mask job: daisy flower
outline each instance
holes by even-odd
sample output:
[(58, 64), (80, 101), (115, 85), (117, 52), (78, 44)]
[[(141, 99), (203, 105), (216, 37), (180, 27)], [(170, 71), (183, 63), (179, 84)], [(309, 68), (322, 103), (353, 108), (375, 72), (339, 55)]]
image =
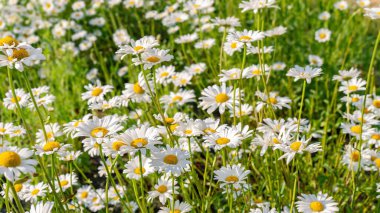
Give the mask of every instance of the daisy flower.
[(175, 43), (180, 44), (190, 43), (196, 41), (198, 39), (198, 35), (195, 33), (191, 33), (193, 34), (189, 34), (183, 35), (179, 37), (174, 40)]
[(202, 40), (196, 43), (195, 43), (194, 47), (197, 49), (210, 49), (213, 45), (214, 47), (215, 41), (215, 39), (204, 39), (206, 40)]
[(307, 65), (306, 67), (301, 67), (297, 65), (295, 67), (290, 69), (287, 74), (287, 76), (293, 77), (296, 79), (293, 81), (297, 81), (300, 79), (304, 79), (308, 82), (306, 83), (311, 83), (311, 79), (318, 76), (322, 74), (322, 69), (320, 68), (314, 68)]
[(175, 72), (175, 67), (171, 65), (169, 66), (162, 66), (156, 69), (156, 82), (160, 84), (165, 85), (168, 83), (172, 76)]
[(31, 174), (35, 172), (35, 166), (37, 165), (37, 161), (31, 158), (35, 152), (26, 148), (8, 147), (0, 147), (0, 174), (5, 176), (5, 178), (12, 182), (19, 178), (22, 173), (26, 173)]
[(176, 106), (183, 106), (187, 104), (188, 103), (195, 102), (195, 95), (193, 90), (185, 90), (181, 89), (177, 92), (170, 92), (170, 94), (168, 95), (164, 95), (160, 98), (160, 102), (165, 105), (166, 108), (170, 108)]
[(286, 65), (284, 62), (276, 62), (270, 66), (270, 69), (274, 71), (281, 71), (285, 69)]
[(125, 143), (128, 148), (129, 152), (134, 154), (135, 153), (140, 150), (141, 150), (144, 154), (146, 149), (152, 150), (156, 148), (155, 145), (160, 144), (162, 144), (160, 135), (159, 135), (158, 131), (155, 127), (151, 127), (148, 125), (144, 124), (139, 127), (133, 128), (127, 130), (123, 133), (115, 137), (116, 139)]
[(326, 21), (330, 19), (331, 15), (329, 12), (325, 11), (323, 12), (318, 15), (318, 19), (324, 21)]
[(59, 153), (60, 157), (60, 160), (65, 161), (73, 161), (79, 157), (82, 153), (81, 151), (61, 151), (63, 152)]
[(78, 127), (78, 132), (74, 133), (74, 137), (83, 137), (87, 138), (85, 140), (95, 141), (95, 142), (100, 144), (101, 143), (107, 138), (115, 134), (123, 128), (120, 124), (120, 120), (119, 116), (114, 115), (110, 115), (102, 118), (99, 118), (95, 116), (92, 118), (84, 122), (79, 126)]
[(124, 97), (131, 100), (139, 103), (142, 102), (150, 102), (149, 87), (153, 89), (153, 82), (149, 79), (148, 82), (145, 81), (144, 76), (142, 72), (140, 72), (138, 76), (138, 81), (135, 83), (126, 83), (125, 86), (125, 90), (122, 91)]
[(224, 82), (231, 80), (235, 80), (240, 79), (241, 71), (241, 69), (237, 68), (231, 68), (233, 69), (226, 70), (222, 70), (220, 71), (223, 73), (219, 74), (220, 79), (219, 80), (219, 82), (225, 83)]
[(108, 141), (103, 144), (103, 151), (105, 155), (106, 156), (114, 158), (118, 155), (123, 156), (129, 151), (128, 146), (122, 141), (115, 138), (112, 138), (112, 139)]
[(121, 54), (122, 55), (121, 59), (122, 59), (127, 55), (133, 54), (134, 55), (140, 54), (144, 52), (149, 49), (150, 49), (159, 45), (158, 41), (152, 36), (145, 36), (136, 41), (134, 40), (130, 40), (130, 44), (121, 46), (119, 46), (119, 50), (115, 53), (117, 54)]
[(185, 202), (181, 202), (177, 200), (174, 204), (174, 210), (170, 209), (172, 208), (165, 207), (161, 207), (161, 210), (158, 211), (158, 213), (173, 213), (171, 212), (179, 213), (183, 213), (190, 212), (192, 208), (191, 205)]
[(238, 41), (244, 43), (250, 43), (264, 39), (265, 36), (263, 32), (257, 31), (248, 30), (244, 29), (243, 31), (237, 31), (229, 33), (227, 37), (227, 41)]
[(218, 119), (211, 118), (207, 118), (207, 119), (199, 121), (199, 125), (200, 131), (201, 129), (203, 133), (208, 135), (211, 134), (218, 132), (216, 131), (220, 131), (223, 129), (227, 127), (227, 125), (225, 124), (220, 125), (220, 120)]
[(102, 101), (104, 100), (105, 93), (106, 94), (112, 91), (113, 90), (113, 86), (107, 85), (102, 86), (100, 82), (101, 81), (97, 81), (95, 85), (89, 84), (86, 87), (85, 85), (86, 92), (82, 93), (82, 100), (87, 100), (89, 104)]
[(234, 115), (239, 118), (243, 116), (247, 116), (251, 115), (253, 111), (253, 107), (249, 104), (243, 104), (240, 106), (235, 106), (235, 111), (232, 109), (230, 109), (230, 117), (234, 117)]
[(345, 94), (352, 93), (359, 91), (365, 91), (366, 87), (366, 81), (361, 79), (362, 78), (353, 78), (353, 79), (346, 81), (344, 81), (342, 82), (340, 88), (339, 86), (339, 91), (341, 91), (345, 93)]
[(200, 128), (200, 124), (201, 120), (197, 119), (198, 120), (188, 119), (184, 122), (179, 122), (179, 124), (176, 129), (175, 128), (174, 134), (181, 137), (187, 137), (198, 136), (202, 134), (204, 134), (203, 133)]
[(373, 8), (365, 8), (364, 11), (365, 9), (365, 14), (364, 16), (370, 17), (369, 18), (374, 20), (376, 19), (380, 19), (380, 7), (375, 7)]
[(42, 182), (39, 183), (35, 185), (29, 185), (27, 186), (24, 194), (23, 195), (23, 199), (28, 202), (29, 201), (31, 201), (36, 202), (39, 197), (44, 197), (48, 191), (49, 190), (48, 185)]
[(329, 41), (331, 37), (331, 31), (329, 29), (324, 28), (317, 30), (315, 33), (315, 40), (316, 40), (321, 43), (323, 43)]
[(41, 201), (35, 204), (31, 205), (30, 211), (26, 213), (51, 213), (53, 209), (54, 205), (54, 202), (47, 201), (45, 204), (43, 201)]
[(11, 129), (14, 127), (12, 123), (6, 123), (0, 122), (0, 136), (2, 136), (7, 135), (11, 133)]
[(159, 177), (157, 184), (155, 184), (153, 188), (154, 190), (148, 192), (148, 201), (152, 201), (154, 199), (158, 197), (162, 205), (166, 205), (165, 204), (167, 200), (168, 199), (172, 201), (173, 199), (173, 194), (178, 194), (178, 190), (177, 181), (174, 180), (174, 192), (173, 189), (173, 180), (170, 178), (163, 176), (160, 179)]
[(3, 55), (0, 55), (0, 67), (7, 66), (10, 68), (14, 68), (22, 72), (24, 69), (24, 65), (27, 66), (31, 66), (35, 64), (37, 62), (46, 59), (44, 55), (43, 56), (42, 51), (39, 47), (38, 49), (34, 48), (28, 44), (24, 43), (21, 43), (16, 46), (12, 48), (2, 46), (2, 51)]
[[(231, 109), (233, 105), (233, 89), (231, 86), (227, 87), (224, 83), (220, 86), (217, 85), (209, 86), (202, 91), (202, 97), (200, 97), (200, 101), (201, 101), (200, 105), (204, 111), (205, 110), (207, 109), (207, 113), (211, 114), (213, 112), (217, 109), (219, 109), (219, 113), (222, 114), (224, 113), (226, 108), (227, 108)], [(236, 90), (235, 94), (239, 94), (239, 89), (236, 89)], [(235, 100), (235, 104), (238, 105), (238, 100)]]
[(248, 67), (244, 68), (243, 73), (244, 74), (242, 74), (244, 78), (251, 78), (256, 77), (258, 78), (264, 74), (264, 72), (268, 73), (270, 71), (270, 67), (266, 64), (262, 65), (257, 64), (259, 65), (252, 64), (254, 65), (252, 65)]
[(150, 69), (155, 65), (160, 64), (160, 63), (169, 61), (173, 59), (173, 56), (169, 54), (168, 55), (169, 50), (164, 50), (153, 48), (155, 49), (149, 49), (145, 51), (141, 54), (141, 59), (139, 58), (133, 58), (132, 61), (133, 61), (135, 66), (142, 64), (143, 64), (144, 69)]
[(320, 57), (316, 55), (309, 55), (308, 58), (310, 65), (318, 67), (321, 67), (323, 64), (323, 59)]
[(141, 165), (140, 162), (139, 156), (136, 156), (125, 165), (126, 169), (122, 171), (125, 175), (126, 173), (127, 178), (138, 180), (143, 176), (145, 177), (154, 172), (154, 168), (151, 166), (152, 160), (143, 156), (141, 156)]
[(5, 98), (3, 99), (3, 103), (6, 108), (10, 110), (13, 110), (17, 108), (16, 102), (18, 102), (19, 106), (22, 108), (27, 106), (30, 100), (30, 96), (22, 89), (15, 89), (15, 93), (16, 97), (13, 96), (12, 91), (8, 91), (5, 95)]
[(229, 165), (226, 167), (222, 167), (218, 170), (214, 171), (215, 175), (214, 179), (220, 182), (221, 182), (220, 187), (222, 188), (225, 186), (233, 185), (237, 185), (246, 183), (245, 180), (249, 177), (247, 177), (250, 172), (250, 171), (245, 169), (239, 164), (235, 165)]
[(348, 167), (351, 170), (357, 171), (360, 163), (361, 168), (362, 167), (365, 167), (369, 162), (367, 158), (365, 158), (365, 157), (361, 151), (356, 149), (351, 145), (346, 145), (345, 148), (345, 152), (343, 156), (342, 163)]
[(338, 212), (339, 211), (338, 204), (338, 203), (333, 200), (333, 198), (328, 196), (328, 194), (323, 194), (322, 192), (318, 192), (318, 194), (301, 194), (301, 196), (298, 196), (298, 201), (296, 202), (297, 208), (299, 212), (308, 213), (321, 212), (325, 213), (329, 213)]
[(228, 41), (228, 39), (223, 45), (223, 49), (226, 54), (230, 56), (232, 56), (236, 51), (239, 52), (240, 52), (244, 45), (244, 43), (239, 41), (232, 40)]
[(369, 1), (371, 0), (356, 0), (356, 2), (359, 6), (363, 8), (369, 6), (371, 2)]
[(204, 136), (204, 138), (206, 145), (207, 146), (211, 147), (216, 150), (219, 150), (225, 147), (235, 148), (235, 147), (239, 146), (242, 142), (242, 138), (237, 130), (232, 128), (225, 128), (215, 132), (215, 133)]
[(241, 11), (244, 12), (251, 10), (255, 13), (256, 13), (260, 10), (266, 8), (280, 8), (276, 5), (276, 0), (250, 0), (248, 1), (244, 1), (239, 4), (239, 8), (243, 10)]
[(18, 126), (13, 126), (10, 131), (9, 134), (9, 135), (11, 138), (16, 137), (21, 137), (25, 135), (26, 134), (26, 130), (20, 125)]
[(71, 186), (78, 185), (78, 178), (76, 174), (74, 173), (66, 173), (68, 174), (63, 174), (58, 177), (59, 181), (60, 182), (55, 181), (55, 188), (57, 191), (58, 192), (59, 192), (61, 188), (63, 192), (70, 188)]
[(340, 74), (333, 76), (333, 80), (340, 81), (340, 82), (347, 81), (351, 80), (352, 79), (358, 78), (360, 74), (360, 72), (359, 70), (355, 68), (351, 68), (351, 69), (347, 71), (348, 70), (339, 70), (338, 73)]
[(357, 138), (358, 139), (360, 139), (361, 134), (363, 138), (368, 138), (374, 130), (368, 125), (363, 124), (362, 127), (360, 123), (359, 124), (351, 122), (352, 123), (342, 123), (341, 126), (342, 130), (343, 128), (343, 133), (348, 134)]
[(195, 75), (200, 74), (204, 72), (205, 72), (206, 68), (207, 68), (205, 63), (198, 63), (196, 64), (191, 64), (190, 66), (186, 66), (184, 67), (184, 71), (190, 73), (191, 75)]
[(282, 97), (278, 96), (278, 92), (276, 92), (274, 91), (269, 93), (269, 98), (265, 93), (258, 91), (256, 91), (255, 95), (261, 99), (263, 101), (257, 101), (257, 105), (255, 109), (256, 111), (260, 111), (263, 107), (268, 106), (270, 106), (274, 108), (275, 109), (279, 109), (286, 108), (290, 109), (290, 107), (289, 103), (291, 103), (291, 100), (287, 97)]
[(286, 161), (288, 165), (295, 156), (297, 154), (301, 154), (305, 151), (311, 153), (321, 151), (321, 147), (319, 143), (308, 144), (311, 139), (312, 138), (310, 138), (306, 140), (303, 136), (301, 140), (291, 141), (286, 141), (286, 143), (276, 144), (274, 148), (276, 149), (280, 149), (282, 151), (286, 153), (280, 157), (279, 160), (286, 158)]
[(40, 142), (40, 144), (37, 144), (36, 147), (36, 154), (40, 155), (41, 156), (46, 155), (50, 155), (56, 153), (61, 154), (69, 148), (71, 147), (71, 144), (62, 144), (56, 141), (48, 141), (46, 142)]
[(188, 160), (190, 157), (189, 152), (180, 150), (179, 148), (172, 148), (168, 146), (166, 146), (166, 148), (162, 150), (153, 151), (152, 154), (152, 166), (158, 169), (160, 172), (164, 172), (174, 174), (172, 175), (178, 176), (189, 169), (190, 161)]
[(252, 54), (266, 54), (270, 53), (274, 51), (274, 47), (272, 46), (265, 46), (261, 48), (262, 47), (251, 46), (247, 48), (247, 55)]
[(268, 30), (264, 32), (265, 36), (269, 37), (278, 36), (285, 34), (287, 32), (287, 28), (282, 26), (277, 26), (279, 27), (276, 27), (270, 30)]
[(59, 137), (63, 135), (63, 134), (58, 123), (50, 123), (52, 124), (48, 124), (44, 125), (46, 133), (46, 140), (45, 137), (44, 133), (41, 128), (36, 134), (36, 142), (40, 143), (44, 142), (55, 141), (57, 137)]
[(348, 3), (345, 1), (339, 1), (335, 3), (334, 2), (334, 7), (337, 9), (342, 11), (347, 9), (348, 7)]
[(85, 121), (89, 120), (92, 116), (92, 114), (86, 114), (82, 119), (74, 120), (68, 123), (63, 125), (64, 126), (63, 131), (66, 134), (71, 137), (72, 137), (73, 133), (74, 135), (78, 130), (78, 126), (82, 124)]

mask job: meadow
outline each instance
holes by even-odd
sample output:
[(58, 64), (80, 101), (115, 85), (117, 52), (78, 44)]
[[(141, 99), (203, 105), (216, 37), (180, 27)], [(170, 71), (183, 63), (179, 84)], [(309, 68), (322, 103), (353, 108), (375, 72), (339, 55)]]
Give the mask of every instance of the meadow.
[(380, 0), (168, 0), (0, 0), (0, 212), (15, 213), (86, 212), (135, 212), (150, 213), (223, 212), (278, 213), (380, 212), (380, 52)]

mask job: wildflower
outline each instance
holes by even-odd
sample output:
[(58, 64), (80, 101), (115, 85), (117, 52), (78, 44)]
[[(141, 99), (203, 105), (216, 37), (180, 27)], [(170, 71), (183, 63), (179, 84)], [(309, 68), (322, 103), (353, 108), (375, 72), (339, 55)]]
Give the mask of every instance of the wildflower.
[(180, 175), (185, 171), (189, 169), (189, 166), (190, 162), (188, 161), (189, 157), (190, 157), (188, 152), (187, 151), (183, 151), (177, 148), (172, 148), (168, 146), (166, 146), (166, 148), (162, 150), (158, 150), (153, 152), (152, 155), (152, 165), (156, 168), (161, 172), (165, 172), (170, 173), (176, 176)]
[(225, 186), (235, 185), (244, 184), (250, 171), (245, 169), (239, 164), (235, 165), (228, 165), (227, 167), (223, 167), (218, 170), (214, 171), (215, 175), (214, 179), (220, 182), (221, 182), (220, 187), (222, 188)]
[(322, 28), (315, 32), (315, 40), (316, 40), (321, 43), (323, 43), (329, 41), (331, 37), (331, 31), (325, 28)]
[(328, 194), (323, 194), (322, 192), (318, 192), (318, 194), (301, 194), (301, 196), (298, 196), (298, 201), (296, 202), (297, 208), (299, 212), (309, 213), (314, 212), (323, 212), (330, 213), (337, 212), (339, 211), (338, 204), (338, 203), (333, 200), (333, 198), (328, 196)]
[(304, 79), (308, 82), (306, 83), (311, 83), (311, 79), (318, 76), (322, 74), (322, 69), (318, 68), (313, 68), (309, 66), (303, 67), (296, 65), (295, 67), (290, 69), (287, 74), (287, 76), (294, 77), (296, 82), (297, 81), (300, 79)]
[[(204, 111), (205, 110), (207, 109), (207, 113), (211, 114), (213, 112), (217, 109), (219, 108), (219, 113), (222, 114), (224, 113), (226, 108), (227, 108), (231, 109), (233, 104), (233, 89), (232, 87), (228, 87), (224, 84), (220, 85), (222, 86), (213, 85), (206, 88), (202, 91), (202, 97), (200, 98), (201, 102), (200, 105)], [(237, 90), (236, 88), (235, 94), (239, 94), (238, 88)], [(235, 100), (235, 104), (237, 105), (239, 100)]]
[(25, 173), (30, 174), (35, 172), (35, 166), (37, 163), (37, 161), (31, 158), (33, 155), (33, 151), (30, 150), (26, 148), (8, 147), (0, 147), (0, 174), (5, 176), (6, 179), (13, 182), (22, 174), (20, 173)]

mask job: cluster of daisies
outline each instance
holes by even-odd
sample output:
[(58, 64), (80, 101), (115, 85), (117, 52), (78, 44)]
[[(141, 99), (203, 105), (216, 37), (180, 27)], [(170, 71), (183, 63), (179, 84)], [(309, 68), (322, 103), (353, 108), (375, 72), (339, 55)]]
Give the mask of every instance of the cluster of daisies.
[[(8, 69), (10, 90), (4, 94), (2, 105), (9, 111), (17, 113), (21, 122), (0, 121), (0, 185), (5, 207), (8, 212), (19, 211), (29, 207), (30, 213), (75, 211), (108, 212), (148, 212), (153, 209), (160, 213), (204, 212), (212, 209), (216, 199), (228, 204), (230, 211), (259, 213), (266, 212), (339, 212), (339, 203), (328, 193), (305, 194), (297, 182), (303, 174), (298, 173), (297, 161), (307, 157), (312, 165), (312, 158), (324, 158), (326, 146), (313, 120), (306, 119), (302, 112), (305, 102), (305, 93), (315, 78), (324, 75), (322, 68), (324, 62), (321, 56), (310, 54), (306, 66), (293, 65), (285, 74), (297, 84), (302, 83), (302, 98), (294, 100), (284, 95), (285, 91), (272, 91), (269, 86), (274, 75), (286, 69), (287, 65), (281, 60), (266, 64), (267, 55), (276, 53), (276, 46), (264, 46), (271, 42), (276, 43), (278, 37), (287, 33), (288, 28), (280, 25), (265, 31), (258, 26), (258, 30), (244, 29), (240, 20), (232, 16), (226, 18), (212, 17), (215, 11), (214, 0), (179, 0), (161, 10), (144, 11), (144, 20), (159, 21), (173, 37), (167, 40), (144, 33), (144, 26), (137, 12), (145, 7), (152, 9), (157, 2), (140, 0), (97, 0), (87, 1), (49, 0), (31, 1), (23, 7), (13, 0), (3, 8), (5, 16), (0, 16), (0, 66)], [(55, 121), (48, 116), (55, 113), (55, 99), (48, 86), (31, 88), (26, 69), (46, 59), (41, 50), (30, 45), (40, 41), (37, 33), (46, 29), (51, 30), (52, 37), (62, 44), (56, 54), (59, 56), (69, 52), (73, 57), (87, 51), (94, 54), (101, 64), (106, 60), (100, 43), (108, 32), (115, 46), (111, 59), (122, 67), (117, 70), (118, 77), (128, 77), (122, 89), (107, 78), (104, 84), (96, 67), (86, 74), (88, 81), (80, 100), (87, 102), (88, 113), (69, 121)], [(341, 70), (333, 78), (336, 82), (336, 93), (340, 92), (346, 110), (341, 128), (348, 138), (342, 161), (349, 171), (380, 171), (380, 130), (378, 130), (380, 114), (380, 98), (356, 68)], [(290, 189), (292, 199), (282, 206), (271, 201), (253, 200), (255, 174), (259, 172), (253, 162), (255, 156), (269, 158), (275, 156), (278, 163), (294, 173), (294, 186), (282, 186)], [(281, 9), (275, 0), (249, 0), (238, 3), (243, 14), (252, 13), (258, 17), (266, 10)], [(116, 27), (120, 17), (106, 10), (120, 8), (136, 13), (137, 22), (129, 32), (140, 31), (141, 36), (130, 36), (127, 29)], [(357, 0), (358, 7), (364, 8), (364, 15), (372, 19), (380, 19), (379, 8), (370, 8), (369, 0)], [(332, 32), (325, 27), (315, 31), (315, 41), (322, 43), (330, 41)], [(335, 10), (347, 10), (349, 4), (344, 0), (334, 3)], [(225, 61), (237, 55), (241, 56), (241, 64), (230, 64)], [(29, 119), (24, 119), (26, 114), (40, 119), (40, 129)], [(211, 57), (209, 51), (217, 46), (221, 49), (219, 57)], [(329, 20), (331, 13), (324, 11), (317, 17), (323, 21)], [(221, 39), (206, 37), (217, 27)], [(22, 75), (21, 81), (15, 89), (13, 75)], [(258, 58), (257, 63), (246, 64), (246, 58)], [(57, 18), (64, 13), (70, 13), (70, 19)], [(166, 43), (176, 44), (176, 49), (167, 49)], [(201, 55), (194, 56), (189, 48), (196, 49)], [(42, 8), (40, 15), (31, 12), (36, 8)], [(25, 13), (25, 17), (11, 12), (15, 10)], [(245, 203), (244, 207), (232, 205), (241, 201)], [(286, 118), (287, 110), (297, 111)], [(380, 183), (376, 189), (380, 193)], [(191, 33), (183, 34), (185, 29)]]

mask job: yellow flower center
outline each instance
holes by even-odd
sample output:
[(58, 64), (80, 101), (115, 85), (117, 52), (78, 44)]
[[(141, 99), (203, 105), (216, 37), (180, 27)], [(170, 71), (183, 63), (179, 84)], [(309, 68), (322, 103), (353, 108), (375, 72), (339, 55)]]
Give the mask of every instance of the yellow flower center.
[(3, 133), (7, 130), (6, 129), (1, 127), (0, 128), (0, 132)]
[(160, 58), (155, 56), (151, 56), (145, 59), (147, 60), (147, 61), (152, 63), (156, 63), (160, 61)]
[(136, 83), (133, 85), (133, 89), (136, 94), (143, 94), (145, 92), (143, 88), (138, 84), (140, 83)]
[(99, 96), (103, 91), (103, 89), (99, 87), (95, 87), (95, 89), (94, 87), (91, 93), (92, 96)]
[(203, 130), (205, 133), (214, 133), (217, 131), (215, 129), (211, 128), (207, 128)]
[(173, 123), (174, 121), (174, 119), (169, 117), (167, 118), (165, 118), (165, 122), (169, 124)]
[(125, 145), (126, 144), (121, 141), (116, 141), (112, 143), (112, 149), (115, 151), (119, 151), (121, 147)]
[(176, 22), (181, 22), (183, 20), (179, 17), (178, 17), (176, 18), (175, 19)]
[(270, 97), (268, 100), (269, 103), (273, 104), (277, 104), (277, 100), (276, 97)]
[(177, 95), (173, 97), (172, 100), (174, 102), (178, 102), (183, 100), (183, 98), (184, 97), (180, 96)]
[(375, 133), (375, 135), (374, 133), (371, 137), (371, 139), (377, 140), (380, 140), (380, 134)]
[(320, 39), (324, 39), (328, 36), (324, 33), (320, 33), (319, 35)]
[(172, 132), (174, 132), (179, 125), (179, 124), (176, 123), (176, 124), (169, 125), (171, 126), (169, 127)]
[(2, 45), (6, 44), (10, 46), (11, 45), (16, 45), (16, 47), (19, 43), (16, 39), (11, 36), (6, 36), (2, 38), (0, 38), (0, 46), (4, 46)]
[(223, 137), (221, 137), (217, 139), (216, 142), (218, 145), (224, 145), (230, 142), (230, 139)]
[(314, 212), (320, 212), (324, 210), (324, 207), (322, 203), (318, 201), (314, 201), (310, 203), (310, 209)]
[(187, 135), (192, 134), (193, 131), (191, 129), (187, 129), (183, 132)]
[(302, 144), (303, 143), (299, 141), (295, 141), (297, 142), (292, 142), (294, 143), (290, 144), (290, 149), (294, 151), (299, 151), (300, 148)]
[(83, 198), (83, 199), (88, 197), (88, 192), (87, 191), (83, 191), (81, 194), (81, 198)]
[(360, 157), (360, 152), (356, 150), (354, 150), (351, 154), (351, 156), (350, 157), (353, 162), (358, 162)]
[(166, 77), (170, 74), (169, 73), (165, 71), (166, 72), (162, 72), (160, 75), (160, 77)]
[(60, 180), (60, 186), (63, 186), (61, 187), (68, 185), (69, 183), (70, 182), (66, 180), (62, 180), (61, 182)]
[(160, 185), (157, 189), (158, 192), (162, 194), (163, 193), (167, 192), (168, 189), (167, 186), (163, 185)]
[(226, 93), (221, 93), (217, 95), (216, 94), (215, 101), (218, 103), (223, 103), (229, 100), (229, 98)]
[(172, 165), (176, 165), (178, 163), (178, 159), (176, 155), (170, 154), (168, 155), (166, 155), (163, 159), (164, 163)]
[(102, 127), (97, 127), (93, 129), (90, 134), (93, 137), (98, 138), (103, 137), (109, 132), (106, 128)]
[(133, 49), (137, 52), (144, 49), (144, 47), (142, 46), (135, 46)]
[(8, 60), (11, 61), (14, 59), (20, 60), (29, 56), (29, 55), (28, 51), (22, 48), (18, 49), (13, 49), (12, 56), (8, 56)]
[(373, 106), (377, 107), (375, 108), (380, 108), (380, 100), (374, 100), (373, 102)]
[(357, 97), (352, 97), (352, 102), (358, 102), (359, 100), (359, 98)]
[(131, 142), (131, 146), (133, 146), (135, 148), (143, 147), (148, 144), (148, 141), (142, 138), (138, 138), (136, 139)]
[(240, 36), (239, 39), (241, 41), (248, 41), (252, 39), (250, 36), (244, 35), (242, 36)]
[(281, 141), (276, 138), (273, 138), (272, 140), (274, 144), (281, 144)]
[(237, 176), (231, 175), (232, 176), (228, 176), (224, 179), (226, 180), (224, 181), (231, 182), (235, 183), (239, 181), (239, 178)]
[(252, 71), (252, 74), (255, 75), (261, 75), (261, 70), (257, 69), (256, 69)]
[(172, 210), (174, 211), (170, 210), (170, 213), (181, 213), (181, 210), (177, 209)]
[(78, 127), (80, 123), (84, 122), (81, 120), (79, 120), (77, 121), (73, 124), (74, 127)]
[(51, 141), (52, 142), (48, 142), (43, 146), (43, 150), (46, 152), (51, 151), (53, 151), (53, 150), (58, 148), (59, 149), (61, 147), (59, 142)]
[(16, 167), (20, 165), (21, 163), (21, 158), (16, 152), (10, 151), (5, 151), (0, 154), (0, 166), (7, 167)]
[(358, 125), (354, 125), (356, 126), (353, 126), (350, 128), (351, 132), (355, 133), (356, 134), (360, 134), (362, 132), (362, 128)]
[(40, 190), (39, 189), (35, 189), (31, 191), (31, 194), (34, 195), (38, 194)]
[(237, 48), (237, 42), (232, 42), (230, 46), (232, 46), (230, 47), (234, 49)]
[(20, 192), (22, 190), (23, 186), (21, 183), (16, 183), (18, 184), (14, 184), (14, 187), (16, 192)]
[(380, 158), (376, 158), (374, 161), (375, 164), (378, 169), (380, 169)]
[(146, 171), (144, 168), (137, 167), (139, 168), (135, 168), (134, 171), (135, 174), (141, 175), (141, 170), (143, 175)]
[(12, 97), (11, 100), (12, 103), (15, 103), (20, 101), (21, 99), (21, 97), (20, 96), (16, 96), (16, 98)]
[(350, 85), (349, 87), (348, 85), (348, 89), (350, 92), (358, 90), (358, 86), (354, 85)]

